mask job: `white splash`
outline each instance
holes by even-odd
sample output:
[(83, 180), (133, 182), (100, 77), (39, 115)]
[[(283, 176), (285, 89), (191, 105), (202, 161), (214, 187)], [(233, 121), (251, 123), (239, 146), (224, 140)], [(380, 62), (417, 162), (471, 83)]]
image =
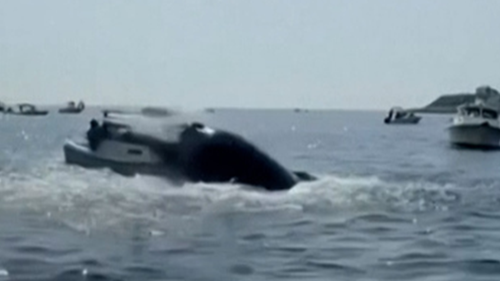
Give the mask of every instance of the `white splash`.
[(147, 227), (150, 236), (166, 235), (174, 223), (187, 223), (191, 220), (215, 213), (252, 212), (285, 212), (302, 213), (312, 209), (322, 211), (333, 216), (340, 210), (348, 211), (368, 209), (392, 208), (413, 209), (426, 208), (431, 201), (446, 204), (450, 199), (446, 192), (455, 187), (419, 182), (387, 182), (375, 177), (341, 177), (332, 175), (320, 176), (319, 181), (300, 183), (289, 191), (277, 192), (267, 192), (246, 186), (231, 184), (190, 184), (180, 187), (171, 185), (161, 178), (144, 176), (124, 177), (107, 170), (90, 170), (64, 164), (59, 158), (55, 163), (38, 167), (22, 173), (0, 172), (0, 208), (26, 209), (37, 212), (45, 218), (60, 221), (74, 229), (88, 234), (97, 229), (126, 227), (131, 224), (138, 223)]

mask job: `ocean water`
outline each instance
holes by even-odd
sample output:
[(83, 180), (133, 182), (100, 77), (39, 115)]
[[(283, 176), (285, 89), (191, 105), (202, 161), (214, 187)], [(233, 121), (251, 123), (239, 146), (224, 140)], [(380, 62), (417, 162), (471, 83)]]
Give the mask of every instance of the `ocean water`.
[(213, 126), (237, 132), (256, 144), (291, 169), (308, 171), (319, 177), (318, 181), (299, 184), (289, 191), (272, 193), (230, 184), (191, 184), (181, 187), (170, 186), (164, 179), (144, 176), (124, 177), (107, 170), (89, 170), (65, 164), (62, 149), (65, 138), (80, 137), (87, 129), (90, 118), (99, 114), (95, 108), (80, 115), (71, 116), (52, 113), (46, 117), (0, 116), (0, 280), (357, 280), (500, 280), (500, 152), (455, 149), (448, 144), (446, 130), (450, 117), (426, 115), (419, 126), (385, 126), (382, 122), (386, 112), (316, 111), (297, 113), (291, 111), (223, 110), (193, 117)]

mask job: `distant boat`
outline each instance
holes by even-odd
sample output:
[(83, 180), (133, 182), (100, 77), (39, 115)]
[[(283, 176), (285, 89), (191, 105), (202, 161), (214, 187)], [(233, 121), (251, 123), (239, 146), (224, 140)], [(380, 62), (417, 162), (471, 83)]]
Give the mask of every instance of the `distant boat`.
[(17, 106), (17, 110), (13, 109), (12, 107), (8, 107), (5, 112), (9, 114), (17, 115), (34, 116), (40, 116), (47, 115), (49, 112), (46, 110), (41, 110), (37, 109), (34, 105), (26, 103), (21, 103), (23, 104), (18, 104), (13, 107), (16, 108)]
[(148, 106), (141, 109), (141, 114), (152, 117), (167, 117), (173, 115), (173, 111), (166, 108)]
[(466, 104), (459, 107), (457, 114), (453, 119), (453, 124), (448, 129), (450, 141), (453, 144), (458, 146), (484, 148), (500, 148), (500, 128), (499, 113), (497, 109), (481, 102), (477, 102), (474, 104)]
[(296, 113), (304, 113), (302, 112), (306, 113), (310, 111), (307, 109), (295, 108), (293, 111)]
[(131, 116), (141, 116), (154, 118), (158, 118), (169, 117), (173, 115), (177, 115), (175, 111), (167, 108), (147, 106), (137, 110), (138, 109), (106, 109), (102, 110), (103, 116), (106, 118), (111, 116), (109, 115), (121, 115), (122, 117)]
[(59, 113), (64, 114), (77, 114), (82, 112), (85, 108), (85, 104), (81, 101), (77, 104), (79, 105), (75, 105), (75, 102), (71, 101), (69, 103), (68, 101), (67, 107), (59, 109)]
[(387, 124), (418, 124), (422, 118), (422, 117), (418, 116), (415, 116), (414, 113), (405, 111), (400, 107), (393, 107), (389, 112), (387, 117), (384, 119), (384, 123)]

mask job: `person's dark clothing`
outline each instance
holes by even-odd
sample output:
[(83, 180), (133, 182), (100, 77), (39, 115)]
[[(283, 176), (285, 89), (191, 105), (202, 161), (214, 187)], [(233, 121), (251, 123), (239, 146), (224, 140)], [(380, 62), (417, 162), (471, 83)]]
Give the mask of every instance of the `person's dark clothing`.
[(91, 127), (87, 133), (87, 137), (89, 144), (90, 148), (95, 151), (98, 147), (102, 140), (104, 140), (107, 136), (107, 129), (102, 126), (98, 126), (100, 125), (94, 120), (92, 120), (91, 125)]

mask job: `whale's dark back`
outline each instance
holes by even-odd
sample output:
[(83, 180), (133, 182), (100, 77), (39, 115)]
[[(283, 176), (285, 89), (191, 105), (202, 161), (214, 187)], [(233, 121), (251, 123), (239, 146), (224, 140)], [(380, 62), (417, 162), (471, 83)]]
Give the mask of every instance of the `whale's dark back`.
[(199, 182), (235, 182), (264, 188), (272, 191), (291, 189), (296, 183), (294, 176), (277, 162), (253, 145), (236, 135), (223, 131), (217, 131), (212, 134), (207, 134), (199, 131), (194, 128), (189, 128), (181, 134), (180, 151), (180, 160), (186, 177), (192, 181)]

